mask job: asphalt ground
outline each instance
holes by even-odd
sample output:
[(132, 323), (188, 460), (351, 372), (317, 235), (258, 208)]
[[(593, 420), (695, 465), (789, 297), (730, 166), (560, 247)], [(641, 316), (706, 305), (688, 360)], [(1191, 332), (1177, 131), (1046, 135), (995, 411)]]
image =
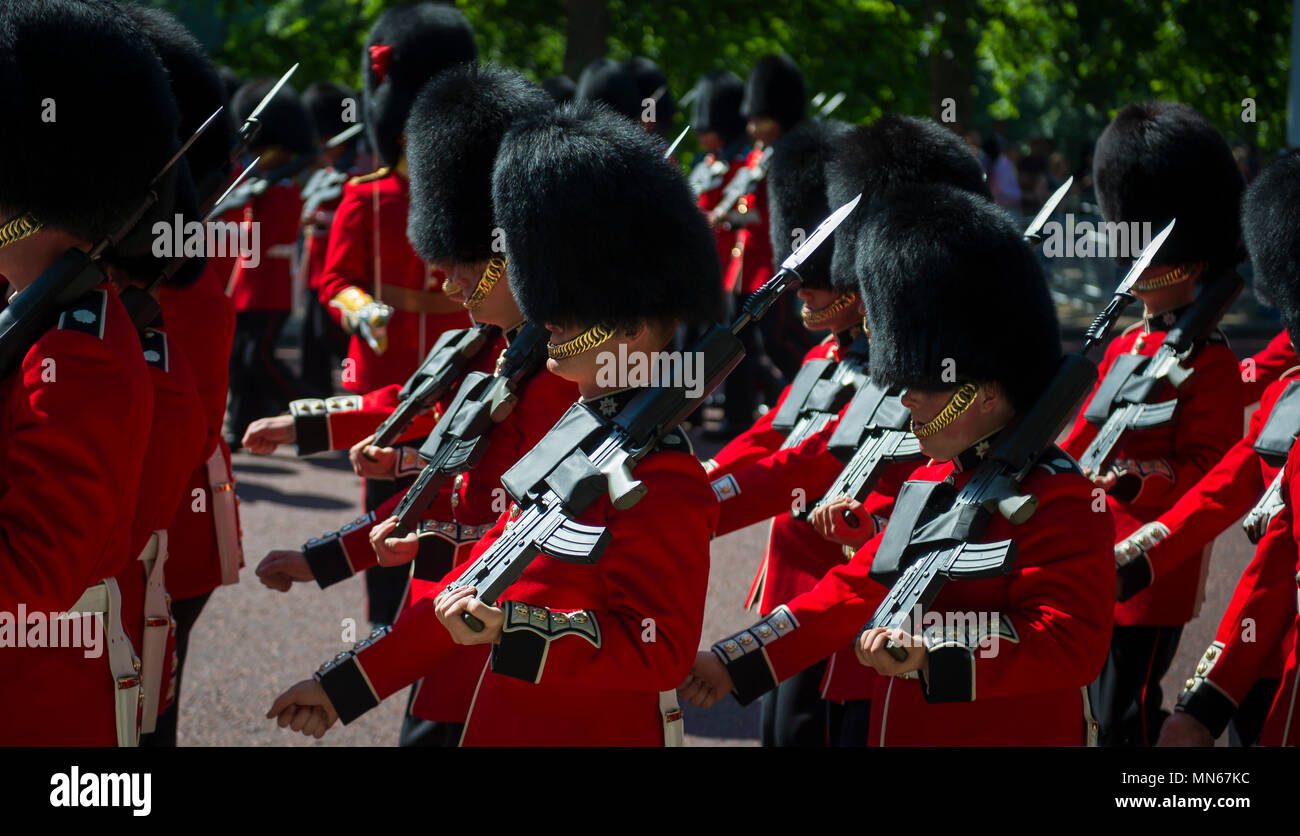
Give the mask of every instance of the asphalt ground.
[[(280, 729), (264, 716), (276, 695), (295, 682), (309, 677), (317, 666), (368, 633), (363, 582), (357, 577), (322, 591), (313, 584), (299, 585), (286, 594), (261, 586), (252, 569), (271, 548), (296, 548), (306, 539), (344, 524), (361, 513), (359, 484), (341, 453), (299, 460), (288, 451), (269, 457), (235, 454), (246, 564), (239, 584), (216, 589), (193, 632), (184, 680), (179, 743), (187, 746), (396, 745), (406, 694), (393, 697), (346, 728), (338, 724), (320, 742)], [(749, 585), (763, 554), (768, 524), (759, 524), (714, 540), (702, 647), (753, 622), (754, 616), (742, 609)], [(1254, 551), (1238, 524), (1217, 539), (1207, 583), (1207, 597), (1199, 617), (1186, 627), (1176, 660), (1164, 682), (1165, 704), (1171, 707), (1183, 682), (1210, 641), (1235, 584)], [(758, 704), (743, 709), (731, 699), (706, 712), (686, 707), (687, 745), (756, 745), (758, 741)], [(1263, 346), (1264, 339), (1233, 339), (1238, 356), (1247, 356)], [(718, 446), (700, 440), (696, 451), (706, 459)], [(350, 619), (355, 634), (344, 635)]]

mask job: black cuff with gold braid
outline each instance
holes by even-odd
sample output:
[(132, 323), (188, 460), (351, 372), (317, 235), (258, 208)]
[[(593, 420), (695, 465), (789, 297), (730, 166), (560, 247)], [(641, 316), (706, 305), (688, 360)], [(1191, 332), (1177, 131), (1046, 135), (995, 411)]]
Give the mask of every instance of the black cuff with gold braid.
[(985, 623), (967, 624), (959, 626), (934, 625), (924, 629), (921, 634), (927, 653), (929, 673), (920, 676), (924, 698), (930, 703), (951, 702), (968, 702), (976, 700), (976, 652), (985, 647), (993, 648), (992, 641), (1004, 641), (1019, 642), (1019, 637), (1012, 624), (1005, 616), (999, 615), (996, 625)]
[(1184, 689), (1180, 694), (1176, 710), (1188, 713), (1204, 725), (1215, 739), (1221, 736), (1238, 709), (1238, 705), (1225, 693), (1207, 678), (1224, 649), (1224, 643), (1215, 641), (1205, 652), (1198, 662), (1194, 675), (1185, 682)]
[(352, 650), (341, 652), (332, 660), (322, 665), (313, 676), (321, 685), (342, 722), (347, 725), (381, 702), (356, 658), (357, 653), (388, 634), (389, 626), (375, 629), (367, 638), (356, 644)]
[(359, 410), (363, 404), (362, 396), (354, 395), (332, 397), (327, 399), (303, 399), (292, 401), (289, 406), (294, 421), (296, 444), (300, 457), (326, 451), (331, 449), (328, 415), (332, 413)]
[(710, 649), (727, 668), (733, 682), (733, 693), (740, 705), (747, 705), (777, 685), (777, 678), (761, 648), (799, 627), (797, 621), (785, 605), (781, 605), (765, 618), (754, 625), (714, 644)]
[(584, 610), (574, 611), (555, 611), (514, 601), (504, 601), (501, 605), (505, 618), (501, 640), (493, 648), (491, 658), (491, 670), (496, 673), (536, 684), (540, 681), (549, 643), (568, 635), (582, 637), (597, 649), (602, 645), (599, 625), (594, 614)]
[(303, 546), (303, 554), (319, 586), (323, 589), (353, 576), (355, 572), (342, 545), (342, 538), (356, 529), (373, 522), (374, 512), (369, 512), (345, 525), (337, 531), (327, 532), (319, 538), (311, 538)]

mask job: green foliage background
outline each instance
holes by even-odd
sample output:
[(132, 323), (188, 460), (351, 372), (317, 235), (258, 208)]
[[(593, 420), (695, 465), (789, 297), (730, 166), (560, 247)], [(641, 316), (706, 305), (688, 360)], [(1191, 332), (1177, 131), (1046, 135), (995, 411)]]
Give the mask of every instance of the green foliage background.
[[(754, 59), (771, 51), (788, 51), (803, 67), (811, 92), (844, 90), (849, 96), (836, 116), (853, 121), (870, 120), (887, 111), (937, 115), (940, 99), (953, 92), (933, 90), (936, 61), (958, 67), (970, 86), (958, 93), (977, 128), (1005, 119), (1010, 137), (1050, 136), (1072, 154), (1093, 140), (1116, 110), (1131, 101), (1159, 98), (1187, 101), (1211, 118), (1230, 141), (1247, 141), (1270, 153), (1284, 144), (1291, 2), (1272, 0), (1261, 10), (1230, 0), (840, 0), (676, 0), (458, 0), (476, 30), (482, 56), (517, 68), (540, 81), (565, 67), (567, 27), (589, 25), (576, 11), (604, 5), (607, 19), (606, 44), (612, 57), (644, 54), (661, 63), (679, 99), (703, 72), (726, 67), (743, 76)], [(360, 48), (370, 23), (397, 0), (148, 0), (179, 13), (219, 60), (244, 75), (278, 75), (294, 61), (302, 62), (296, 87), (325, 78), (358, 85)], [(1256, 122), (1242, 122), (1243, 100), (1255, 100)], [(593, 17), (591, 25), (606, 29), (606, 22)]]

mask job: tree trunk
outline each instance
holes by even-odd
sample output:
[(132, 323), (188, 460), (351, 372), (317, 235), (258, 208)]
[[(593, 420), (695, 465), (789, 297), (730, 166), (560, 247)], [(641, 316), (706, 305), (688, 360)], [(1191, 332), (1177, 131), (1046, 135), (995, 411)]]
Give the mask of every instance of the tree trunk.
[(566, 49), (564, 63), (564, 73), (576, 81), (588, 63), (605, 55), (607, 51), (607, 43), (611, 30), (610, 19), (605, 0), (566, 0)]

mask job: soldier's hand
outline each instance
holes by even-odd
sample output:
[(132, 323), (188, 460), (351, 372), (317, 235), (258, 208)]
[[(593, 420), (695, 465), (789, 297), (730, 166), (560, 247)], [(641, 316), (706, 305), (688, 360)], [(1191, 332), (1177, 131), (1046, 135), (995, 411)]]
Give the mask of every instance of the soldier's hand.
[[(450, 591), (445, 591), (434, 601), (437, 616), (457, 644), (468, 645), (495, 643), (500, 640), (505, 619), (503, 609), (485, 604), (476, 597), (477, 591), (474, 587), (465, 587)], [(461, 615), (466, 612), (476, 617), (485, 626), (481, 632), (474, 632), (464, 621)]]
[[(874, 522), (863, 510), (863, 504), (847, 496), (843, 496), (817, 507), (809, 515), (809, 523), (827, 540), (858, 549), (876, 534)], [(856, 525), (848, 521), (853, 520)]]
[(286, 592), (296, 583), (306, 582), (314, 580), (314, 575), (302, 552), (291, 550), (275, 550), (268, 553), (257, 566), (255, 572), (261, 582), (266, 586), (277, 591)]
[(679, 695), (691, 705), (707, 709), (712, 707), (732, 692), (733, 682), (727, 668), (712, 651), (699, 651), (690, 673), (685, 680), (678, 688)]
[(1183, 711), (1174, 711), (1164, 722), (1156, 746), (1161, 747), (1214, 747), (1214, 738), (1206, 727), (1192, 715)]
[(377, 556), (379, 565), (384, 566), (404, 565), (414, 559), (418, 552), (418, 533), (413, 531), (401, 538), (390, 536), (398, 522), (397, 516), (392, 516), (374, 526), (370, 534), (370, 542)]
[(1104, 490), (1108, 490), (1114, 486), (1118, 478), (1116, 474), (1113, 470), (1109, 470), (1100, 474), (1084, 474), (1090, 476), (1091, 480), (1095, 486), (1100, 487)]
[[(914, 671), (920, 671), (928, 674), (928, 652), (921, 640), (899, 629), (877, 627), (862, 631), (854, 645), (855, 653), (861, 663), (874, 669), (883, 675), (897, 676)], [(900, 661), (889, 652), (887, 646), (891, 641), (906, 651), (906, 658)]]
[(316, 679), (300, 681), (278, 697), (266, 715), (266, 719), (276, 719), (280, 728), (288, 728), (319, 739), (338, 719), (337, 713), (323, 688)]
[(282, 415), (257, 419), (249, 425), (242, 439), (242, 444), (246, 451), (258, 455), (267, 455), (274, 452), (279, 445), (296, 442), (296, 430), (293, 415)]
[(394, 480), (397, 457), (396, 449), (391, 447), (378, 447), (373, 445), (373, 434), (349, 448), (349, 459), (356, 474), (364, 479), (387, 480)]

